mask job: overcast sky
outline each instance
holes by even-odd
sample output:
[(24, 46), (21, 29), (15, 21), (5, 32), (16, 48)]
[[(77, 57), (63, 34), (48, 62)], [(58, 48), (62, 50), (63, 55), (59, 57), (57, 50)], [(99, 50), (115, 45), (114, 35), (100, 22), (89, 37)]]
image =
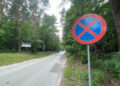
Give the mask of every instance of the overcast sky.
[[(57, 28), (59, 31), (58, 35), (59, 35), (62, 40), (62, 36), (63, 30), (62, 32), (63, 29), (60, 25), (60, 19), (61, 17), (60, 13), (62, 9), (62, 7), (60, 7), (60, 6), (62, 2), (62, 0), (49, 0), (50, 7), (47, 9), (47, 13), (50, 15), (55, 15), (57, 19), (57, 25), (56, 23)], [(63, 3), (65, 4), (65, 9), (68, 10), (70, 8), (71, 4), (70, 2)]]

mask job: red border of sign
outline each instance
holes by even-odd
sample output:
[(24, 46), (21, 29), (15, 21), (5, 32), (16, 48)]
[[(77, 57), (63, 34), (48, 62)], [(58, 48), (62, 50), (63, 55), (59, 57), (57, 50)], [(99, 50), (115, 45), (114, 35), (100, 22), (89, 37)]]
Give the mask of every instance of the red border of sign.
[[(101, 38), (105, 35), (107, 26), (106, 21), (100, 16), (96, 14), (87, 14), (85, 15), (84, 15), (76, 20), (77, 21), (73, 24), (72, 33), (73, 36), (76, 41), (82, 44), (90, 44), (98, 42)], [(75, 34), (75, 28), (79, 21), (85, 18), (86, 17), (94, 17), (98, 19), (101, 23), (102, 27), (102, 30), (101, 33), (98, 35), (99, 36), (94, 39), (89, 41), (85, 41), (78, 39), (76, 35)]]

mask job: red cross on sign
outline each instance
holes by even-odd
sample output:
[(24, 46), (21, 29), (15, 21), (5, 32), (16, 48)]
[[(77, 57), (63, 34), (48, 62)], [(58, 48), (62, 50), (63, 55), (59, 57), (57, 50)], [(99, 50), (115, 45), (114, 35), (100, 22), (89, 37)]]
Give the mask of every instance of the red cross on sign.
[(74, 23), (72, 31), (73, 36), (76, 41), (83, 44), (90, 44), (98, 42), (104, 35), (106, 31), (107, 25), (105, 21), (101, 16), (94, 14), (88, 14), (86, 15), (85, 15), (77, 19), (78, 20)]

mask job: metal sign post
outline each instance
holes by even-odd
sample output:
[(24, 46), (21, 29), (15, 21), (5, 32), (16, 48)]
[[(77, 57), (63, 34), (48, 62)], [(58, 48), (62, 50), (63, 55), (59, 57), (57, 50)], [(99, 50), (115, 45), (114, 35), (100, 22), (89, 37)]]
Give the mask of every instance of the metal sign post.
[(90, 60), (90, 45), (88, 44), (92, 44), (97, 42), (105, 35), (107, 26), (106, 21), (100, 16), (96, 14), (88, 14), (84, 15), (77, 19), (75, 23), (73, 24), (72, 33), (74, 39), (78, 42), (82, 44), (87, 44), (88, 54), (88, 69), (89, 77), (88, 75), (89, 79), (89, 86), (91, 86), (91, 75)]
[(88, 66), (89, 78), (89, 86), (91, 86), (91, 72), (90, 59), (90, 45), (87, 45), (88, 55)]

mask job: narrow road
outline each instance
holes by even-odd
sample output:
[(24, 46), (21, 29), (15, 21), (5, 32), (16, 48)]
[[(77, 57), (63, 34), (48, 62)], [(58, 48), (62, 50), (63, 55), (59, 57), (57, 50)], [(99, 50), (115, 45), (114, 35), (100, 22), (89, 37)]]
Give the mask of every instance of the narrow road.
[(48, 56), (44, 58), (36, 59), (28, 61), (27, 61), (20, 63), (7, 66), (1, 67), (0, 68), (0, 86), (58, 86), (59, 77), (61, 72), (62, 72), (62, 69), (64, 65), (65, 59), (64, 52), (62, 52)]

